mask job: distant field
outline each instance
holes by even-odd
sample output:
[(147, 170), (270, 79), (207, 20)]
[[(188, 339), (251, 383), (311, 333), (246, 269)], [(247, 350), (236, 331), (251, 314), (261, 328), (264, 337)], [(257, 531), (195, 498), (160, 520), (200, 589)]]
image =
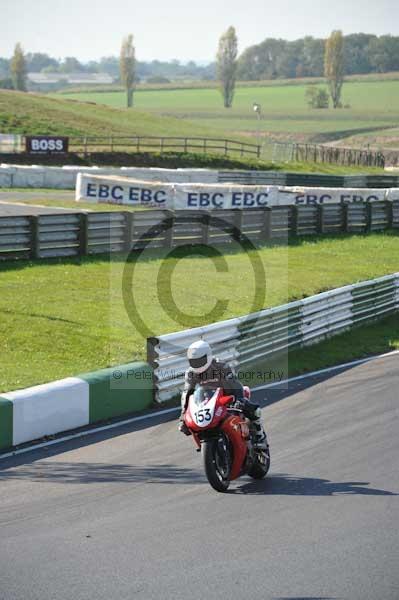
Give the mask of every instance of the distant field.
[[(223, 109), (219, 90), (213, 89), (137, 90), (135, 94), (135, 106), (137, 110), (144, 110), (158, 116), (165, 116), (188, 120), (196, 127), (218, 131), (225, 136), (240, 135), (250, 136), (254, 140), (259, 124), (252, 108), (254, 102), (261, 103), (263, 115), (261, 126), (264, 135), (270, 133), (276, 138), (310, 139), (320, 141), (340, 138), (372, 130), (396, 127), (399, 121), (399, 81), (395, 80), (367, 81), (346, 82), (344, 87), (343, 98), (345, 104), (349, 104), (351, 108), (338, 110), (312, 110), (307, 107), (305, 100), (306, 85), (276, 85), (264, 87), (241, 87), (237, 88), (233, 109)], [(81, 92), (83, 93), (63, 94), (63, 98), (77, 99), (122, 108), (125, 102), (124, 92)]]
[[(151, 83), (143, 82), (137, 84), (136, 90), (156, 90), (179, 89), (214, 89), (219, 87), (219, 83), (214, 80), (179, 80), (166, 83)], [(321, 77), (304, 77), (302, 78), (275, 79), (269, 80), (243, 81), (237, 81), (237, 87), (240, 88), (295, 86), (308, 84), (319, 85), (325, 83), (325, 79)], [(123, 91), (123, 87), (119, 84), (109, 84), (87, 85), (70, 85), (58, 91), (57, 94), (62, 95), (78, 92), (91, 92), (95, 91), (100, 92)], [(346, 77), (346, 81), (351, 82), (395, 81), (399, 81), (399, 72), (390, 72), (388, 73), (376, 73), (352, 75)]]

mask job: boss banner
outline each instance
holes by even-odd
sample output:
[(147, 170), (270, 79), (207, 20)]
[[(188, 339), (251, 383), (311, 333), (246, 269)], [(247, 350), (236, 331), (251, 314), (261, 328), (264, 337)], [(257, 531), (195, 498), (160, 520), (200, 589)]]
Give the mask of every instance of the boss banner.
[(25, 140), (26, 148), (26, 152), (30, 154), (62, 154), (68, 152), (69, 138), (62, 136), (26, 136)]

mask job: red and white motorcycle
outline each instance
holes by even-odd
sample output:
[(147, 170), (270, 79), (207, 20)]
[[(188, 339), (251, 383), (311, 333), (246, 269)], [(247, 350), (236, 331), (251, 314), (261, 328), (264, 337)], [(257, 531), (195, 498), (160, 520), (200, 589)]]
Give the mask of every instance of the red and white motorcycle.
[[(225, 492), (228, 488), (231, 481), (243, 475), (248, 475), (255, 479), (261, 479), (266, 476), (270, 467), (270, 455), (269, 448), (263, 449), (256, 447), (256, 431), (252, 422), (244, 416), (242, 409), (234, 405), (234, 397), (230, 395), (225, 395), (222, 388), (212, 389), (198, 385), (189, 399), (188, 406), (184, 416), (184, 422), (191, 432), (197, 446), (197, 450), (202, 452), (204, 468), (209, 483), (216, 491)], [(250, 388), (244, 387), (245, 398), (250, 399)]]

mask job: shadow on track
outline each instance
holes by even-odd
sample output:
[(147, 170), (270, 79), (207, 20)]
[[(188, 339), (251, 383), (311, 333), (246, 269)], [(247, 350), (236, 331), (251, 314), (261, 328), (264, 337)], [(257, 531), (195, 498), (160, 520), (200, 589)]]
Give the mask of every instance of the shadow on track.
[(324, 597), (318, 596), (314, 597), (306, 596), (302, 596), (298, 597), (274, 597), (273, 600), (339, 600), (339, 598), (333, 597)]
[[(168, 464), (159, 464), (144, 466), (137, 466), (126, 464), (83, 463), (59, 462), (44, 462), (38, 461), (33, 465), (20, 466), (20, 468), (0, 471), (0, 481), (11, 480), (27, 480), (31, 482), (73, 484), (109, 483), (180, 484), (207, 484), (203, 472)], [(324, 479), (300, 477), (291, 475), (278, 474), (259, 481), (250, 481), (229, 490), (228, 494), (245, 495), (327, 496), (345, 495), (398, 496), (394, 492), (366, 487), (369, 482), (334, 482)]]
[(268, 477), (264, 480), (248, 482), (234, 489), (229, 490), (229, 494), (266, 495), (307, 496), (359, 495), (385, 496), (395, 496), (399, 495), (393, 492), (366, 487), (370, 484), (367, 482), (335, 482), (325, 479), (300, 477), (282, 474), (277, 474)]
[(339, 598), (331, 597), (324, 597), (318, 596), (314, 597), (306, 596), (302, 596), (298, 597), (274, 597), (273, 600), (339, 600)]
[(137, 466), (126, 464), (119, 464), (55, 462), (36, 461), (33, 465), (28, 465), (13, 469), (0, 471), (0, 481), (11, 480), (23, 480), (32, 482), (74, 484), (109, 483), (119, 483), (196, 484), (205, 482), (203, 473), (182, 467), (166, 464), (143, 466)]

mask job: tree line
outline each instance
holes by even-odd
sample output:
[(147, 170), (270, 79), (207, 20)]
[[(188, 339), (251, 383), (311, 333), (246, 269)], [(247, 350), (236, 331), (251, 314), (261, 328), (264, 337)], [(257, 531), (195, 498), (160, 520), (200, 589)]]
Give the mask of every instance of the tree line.
[[(323, 77), (324, 72), (324, 59), (326, 39), (319, 39), (311, 37), (306, 37), (295, 41), (288, 41), (281, 39), (268, 38), (259, 44), (246, 48), (239, 58), (237, 76), (241, 80), (267, 80), (281, 78)], [(399, 70), (399, 36), (384, 35), (379, 37), (371, 34), (358, 33), (344, 36), (344, 55), (345, 71), (347, 75), (358, 74), (383, 73)]]
[[(262, 43), (246, 48), (238, 58), (237, 71), (237, 79), (246, 81), (266, 80), (280, 78), (323, 77), (324, 71), (324, 55), (326, 39), (307, 37), (293, 41), (287, 41), (282, 39), (266, 38)], [(357, 33), (344, 36), (344, 51), (345, 71), (347, 75), (356, 74), (381, 73), (399, 70), (399, 36), (382, 35), (378, 36), (371, 34)], [(69, 57), (59, 60), (44, 53), (26, 53), (25, 58), (27, 72), (44, 72), (69, 73), (73, 72), (106, 73), (118, 81), (120, 74), (118, 56), (103, 57), (97, 61), (81, 62), (76, 57)], [(207, 65), (198, 65), (193, 60), (183, 64), (179, 60), (165, 61), (154, 60), (149, 62), (137, 61), (136, 68), (136, 80), (147, 79), (152, 77), (173, 80), (181, 78), (200, 80), (213, 80), (217, 78), (217, 62), (212, 62)], [(0, 79), (11, 78), (11, 59), (0, 58)]]
[[(95, 61), (84, 63), (73, 57), (66, 57), (62, 60), (54, 58), (45, 53), (25, 53), (26, 70), (30, 73), (55, 73), (59, 74), (80, 73), (106, 73), (117, 83), (120, 77), (119, 56), (107, 56)], [(138, 81), (142, 80), (155, 79), (154, 83), (172, 81), (178, 79), (215, 80), (215, 62), (207, 65), (199, 65), (192, 61), (184, 63), (178, 60), (164, 61), (157, 60), (149, 61), (141, 61), (137, 60), (136, 75)], [(0, 57), (0, 80), (10, 79), (12, 59)]]

